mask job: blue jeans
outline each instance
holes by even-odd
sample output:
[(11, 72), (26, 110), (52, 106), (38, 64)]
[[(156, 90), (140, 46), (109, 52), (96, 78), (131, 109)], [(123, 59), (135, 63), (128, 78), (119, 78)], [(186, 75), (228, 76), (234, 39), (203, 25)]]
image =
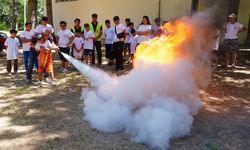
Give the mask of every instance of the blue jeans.
[(36, 52), (34, 48), (30, 48), (29, 58), (30, 60), (27, 71), (27, 79), (30, 80), (32, 79), (32, 74), (34, 65), (35, 63), (35, 67), (38, 68), (38, 61), (37, 56), (38, 58), (38, 52)]
[(23, 51), (23, 59), (26, 72), (28, 71), (29, 59), (29, 53), (31, 52), (27, 51)]

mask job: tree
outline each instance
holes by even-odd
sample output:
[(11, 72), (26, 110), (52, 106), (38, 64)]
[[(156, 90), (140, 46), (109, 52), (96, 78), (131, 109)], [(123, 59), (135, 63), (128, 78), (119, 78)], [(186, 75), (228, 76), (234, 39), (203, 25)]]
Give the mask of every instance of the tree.
[(46, 0), (46, 8), (47, 12), (48, 22), (49, 24), (53, 25), (53, 17), (52, 4), (52, 0)]
[(17, 1), (16, 0), (12, 0), (12, 29), (14, 29), (18, 30), (18, 10)]
[(37, 14), (38, 4), (38, 0), (28, 0), (28, 4), (27, 2), (28, 8), (28, 20), (32, 22), (33, 26), (36, 26), (38, 23), (37, 15), (38, 13)]

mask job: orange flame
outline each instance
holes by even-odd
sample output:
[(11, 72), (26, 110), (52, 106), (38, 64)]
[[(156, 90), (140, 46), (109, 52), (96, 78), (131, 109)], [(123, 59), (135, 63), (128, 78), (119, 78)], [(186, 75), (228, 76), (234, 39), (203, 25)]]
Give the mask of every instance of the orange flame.
[(141, 43), (137, 48), (135, 56), (135, 60), (141, 60), (145, 63), (155, 63), (168, 64), (173, 63), (173, 62), (177, 57), (181, 56), (181, 44), (190, 38), (191, 26), (180, 20), (176, 21), (171, 23), (166, 23), (162, 28), (164, 33), (159, 37), (156, 37), (144, 43)]

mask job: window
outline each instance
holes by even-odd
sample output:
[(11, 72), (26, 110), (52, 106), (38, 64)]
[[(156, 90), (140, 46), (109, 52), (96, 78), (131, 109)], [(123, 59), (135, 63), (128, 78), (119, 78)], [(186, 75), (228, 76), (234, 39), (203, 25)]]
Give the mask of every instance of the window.
[(199, 0), (192, 0), (191, 10), (191, 14), (193, 14), (197, 12), (198, 8)]

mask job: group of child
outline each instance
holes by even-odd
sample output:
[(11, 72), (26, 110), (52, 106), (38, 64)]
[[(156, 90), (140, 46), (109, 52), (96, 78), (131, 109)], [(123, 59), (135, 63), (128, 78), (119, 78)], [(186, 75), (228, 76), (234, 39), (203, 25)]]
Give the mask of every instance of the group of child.
[[(35, 84), (40, 85), (43, 75), (48, 83), (49, 81), (53, 86), (55, 83), (54, 78), (51, 49), (58, 51), (62, 64), (61, 71), (65, 73), (68, 71), (68, 60), (61, 54), (63, 53), (70, 54), (70, 51), (73, 57), (90, 65), (95, 63), (94, 56), (95, 56), (94, 47), (96, 48), (98, 59), (98, 65), (101, 64), (102, 57), (100, 49), (102, 33), (102, 28), (101, 24), (97, 22), (97, 14), (92, 14), (92, 20), (91, 24), (85, 23), (83, 29), (80, 25), (80, 19), (75, 19), (75, 26), (71, 30), (67, 28), (67, 24), (64, 20), (60, 22), (60, 30), (56, 35), (56, 40), (52, 38), (54, 31), (53, 27), (47, 23), (49, 18), (45, 17), (42, 18), (42, 23), (32, 30), (32, 23), (28, 21), (25, 25), (25, 30), (20, 35), (23, 46), (23, 56), (27, 79), (26, 83), (30, 84), (32, 80), (32, 76), (33, 66), (35, 66), (39, 74)], [(161, 20), (156, 17), (154, 26), (151, 26), (148, 16), (144, 16), (141, 23), (135, 30), (133, 22), (131, 22), (129, 18), (125, 19), (126, 26), (121, 23), (119, 17), (115, 16), (113, 19), (114, 24), (112, 27), (109, 19), (105, 21), (104, 40), (106, 52), (106, 56), (109, 66), (115, 65), (115, 70), (124, 70), (123, 64), (127, 61), (133, 65), (134, 55), (137, 45), (161, 34)], [(229, 65), (229, 53), (233, 53), (232, 60), (232, 66), (235, 67), (235, 63), (238, 46), (237, 34), (246, 30), (246, 27), (236, 22), (236, 15), (232, 14), (229, 16), (230, 20), (225, 27), (225, 36), (226, 60), (227, 65)], [(10, 37), (6, 40), (5, 44), (7, 48), (7, 72), (11, 75), (11, 61), (14, 61), (14, 74), (17, 74), (18, 68), (18, 48), (20, 45), (18, 38), (16, 37), (17, 31), (13, 29), (10, 32)], [(218, 51), (219, 35), (219, 31), (215, 38), (216, 40), (214, 49)], [(54, 43), (57, 43), (57, 47)], [(69, 50), (71, 46), (72, 50)]]

